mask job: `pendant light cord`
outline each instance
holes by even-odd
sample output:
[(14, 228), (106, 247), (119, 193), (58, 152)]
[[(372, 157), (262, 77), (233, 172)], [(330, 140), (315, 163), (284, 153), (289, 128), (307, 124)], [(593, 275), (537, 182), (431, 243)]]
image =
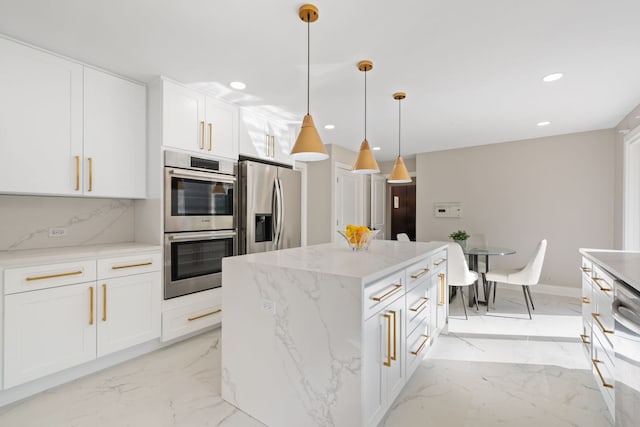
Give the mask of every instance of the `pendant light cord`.
[(307, 25), (308, 23), (308, 35), (307, 39), (308, 43), (307, 50), (308, 56), (307, 79), (307, 115), (309, 115), (310, 92), (310, 14), (308, 14)]
[(399, 158), (401, 150), (400, 148), (401, 140), (401, 101), (400, 99), (398, 100), (399, 104), (399, 134), (398, 153)]
[(366, 68), (364, 72), (365, 82), (364, 111), (364, 138), (366, 141), (367, 137), (367, 79), (366, 77), (367, 73)]

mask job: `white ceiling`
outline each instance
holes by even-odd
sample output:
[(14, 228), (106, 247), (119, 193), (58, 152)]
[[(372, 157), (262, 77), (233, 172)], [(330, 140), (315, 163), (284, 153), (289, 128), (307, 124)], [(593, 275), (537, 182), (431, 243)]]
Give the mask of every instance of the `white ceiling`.
[[(324, 142), (357, 150), (364, 136), (364, 77), (355, 64), (362, 59), (371, 59), (375, 67), (368, 74), (368, 140), (383, 149), (375, 154), (379, 160), (391, 160), (398, 151), (398, 107), (391, 95), (398, 90), (408, 92), (402, 106), (402, 154), (407, 157), (422, 152), (614, 127), (640, 100), (640, 1), (636, 0), (350, 0), (316, 0), (321, 16), (311, 27), (311, 110)], [(301, 120), (306, 108), (306, 25), (296, 16), (302, 1), (273, 0), (0, 0), (0, 33), (142, 81), (164, 75), (186, 83), (210, 82), (210, 88), (229, 100), (270, 110), (291, 120)], [(541, 82), (543, 75), (558, 71), (565, 73), (564, 79), (548, 84)], [(227, 88), (230, 81), (241, 80), (248, 85), (242, 93)], [(537, 127), (536, 122), (551, 120), (551, 126)], [(321, 128), (328, 123), (336, 124), (335, 131)]]

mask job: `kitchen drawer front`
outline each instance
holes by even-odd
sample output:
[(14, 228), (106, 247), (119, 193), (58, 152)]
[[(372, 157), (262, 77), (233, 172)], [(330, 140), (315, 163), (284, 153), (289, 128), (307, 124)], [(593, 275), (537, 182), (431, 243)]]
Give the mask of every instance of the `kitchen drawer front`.
[(438, 270), (444, 268), (446, 269), (447, 265), (447, 250), (445, 249), (440, 251), (433, 255), (431, 259), (431, 263), (433, 268), (433, 270)]
[(363, 313), (364, 319), (367, 319), (394, 301), (399, 297), (405, 295), (405, 291), (404, 280), (405, 270), (401, 270), (369, 285), (365, 287), (364, 291), (363, 306)]
[(97, 265), (97, 274), (99, 279), (106, 279), (145, 273), (160, 271), (161, 267), (161, 255), (158, 251), (157, 253), (146, 253), (138, 255), (132, 255), (99, 259)]
[(58, 263), (54, 264), (38, 265), (26, 267), (6, 269), (4, 273), (4, 291), (6, 295), (22, 292), (49, 288), (66, 285), (82, 283), (96, 280), (96, 264), (95, 260), (86, 260), (82, 261)]
[(611, 297), (613, 297), (613, 293), (614, 279), (606, 272), (597, 265), (593, 264), (592, 280), (595, 284), (594, 289), (597, 293), (598, 290)]
[(431, 346), (432, 342), (430, 335), (428, 319), (424, 319), (414, 331), (407, 337), (406, 346), (406, 365), (407, 373), (406, 377), (410, 378), (412, 373), (413, 373), (423, 359), (429, 347)]
[(431, 308), (430, 289), (429, 290), (430, 281), (427, 281), (407, 292), (406, 301), (407, 325), (406, 331), (408, 335), (412, 333), (417, 326), (430, 317)]
[(592, 308), (592, 328), (602, 333), (606, 340), (613, 343), (614, 319), (612, 309), (612, 301), (610, 297), (602, 292), (595, 291), (594, 294), (594, 298), (590, 305)]
[(615, 368), (613, 356), (614, 356), (612, 347), (598, 330), (594, 328), (593, 334), (592, 351), (592, 371), (596, 379), (597, 384), (603, 395), (611, 411), (612, 404), (614, 400)]
[(222, 323), (222, 305), (219, 298), (214, 298), (213, 301), (204, 301), (198, 304), (177, 308), (163, 312), (162, 317), (162, 342), (169, 341), (174, 339), (211, 326)]
[(406, 276), (407, 292), (422, 283), (429, 280), (429, 274), (432, 268), (431, 261), (429, 258), (425, 258), (425, 259), (408, 267), (406, 270)]

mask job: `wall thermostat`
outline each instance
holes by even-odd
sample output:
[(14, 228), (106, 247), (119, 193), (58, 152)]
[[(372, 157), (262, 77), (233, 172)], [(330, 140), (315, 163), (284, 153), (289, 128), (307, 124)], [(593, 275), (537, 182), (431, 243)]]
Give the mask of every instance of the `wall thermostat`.
[(438, 202), (434, 204), (434, 217), (449, 218), (462, 218), (462, 207), (461, 203), (457, 202)]

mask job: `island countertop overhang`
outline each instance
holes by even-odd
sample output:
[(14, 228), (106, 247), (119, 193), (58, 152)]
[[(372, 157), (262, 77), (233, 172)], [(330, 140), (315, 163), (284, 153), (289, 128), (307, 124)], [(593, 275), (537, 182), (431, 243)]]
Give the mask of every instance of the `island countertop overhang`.
[(446, 247), (447, 242), (403, 242), (383, 240), (374, 240), (367, 250), (354, 251), (347, 247), (344, 242), (337, 242), (252, 254), (223, 258), (223, 271), (227, 263), (239, 262), (253, 264), (269, 265), (294, 270), (299, 270), (314, 273), (329, 273), (333, 275), (360, 279), (365, 283), (374, 281), (419, 261), (430, 253)]

